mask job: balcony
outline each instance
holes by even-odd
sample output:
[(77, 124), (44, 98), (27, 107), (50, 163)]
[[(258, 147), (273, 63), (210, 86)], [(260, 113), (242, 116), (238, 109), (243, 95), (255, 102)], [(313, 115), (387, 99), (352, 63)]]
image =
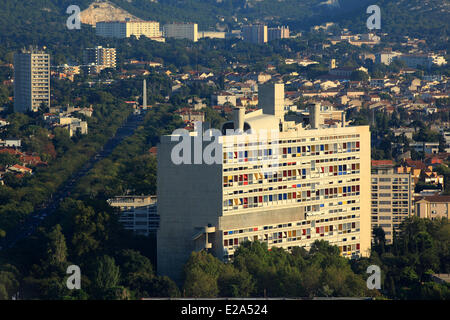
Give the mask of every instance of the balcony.
[(197, 251), (212, 249), (212, 243), (209, 242), (209, 236), (210, 234), (214, 234), (216, 232), (216, 228), (210, 225), (207, 226), (197, 228), (196, 227), (197, 231), (192, 237), (192, 239), (195, 243), (195, 247)]

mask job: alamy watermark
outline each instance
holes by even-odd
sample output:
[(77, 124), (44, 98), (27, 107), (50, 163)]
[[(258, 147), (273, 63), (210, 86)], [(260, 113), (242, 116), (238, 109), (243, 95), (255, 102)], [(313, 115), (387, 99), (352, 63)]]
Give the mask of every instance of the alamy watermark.
[(70, 275), (66, 281), (66, 285), (69, 290), (72, 290), (77, 289), (77, 290), (81, 289), (81, 271), (79, 266), (75, 265), (70, 265), (67, 269), (66, 273)]
[(368, 17), (366, 24), (368, 29), (370, 30), (377, 29), (381, 29), (381, 10), (379, 6), (377, 5), (371, 5), (367, 8), (366, 13), (372, 15)]
[(66, 22), (66, 25), (69, 30), (75, 30), (73, 29), (80, 30), (81, 28), (81, 20), (80, 13), (81, 11), (79, 6), (77, 5), (71, 5), (67, 8), (66, 12), (67, 14), (71, 14), (68, 18)]
[(381, 270), (379, 266), (375, 265), (371, 265), (367, 268), (366, 273), (370, 274), (366, 282), (367, 286), (367, 288), (371, 290), (376, 289), (381, 289)]

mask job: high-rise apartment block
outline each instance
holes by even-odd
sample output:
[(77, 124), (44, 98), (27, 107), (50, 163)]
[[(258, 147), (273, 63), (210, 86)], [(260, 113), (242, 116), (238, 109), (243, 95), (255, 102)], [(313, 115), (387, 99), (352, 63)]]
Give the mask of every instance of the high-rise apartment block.
[(290, 34), (289, 27), (287, 26), (282, 26), (280, 27), (272, 28), (268, 28), (268, 41), (272, 41), (278, 39), (284, 39), (289, 38)]
[(22, 52), (14, 54), (14, 112), (26, 112), (31, 111), (36, 112), (43, 103), (48, 107), (50, 107), (50, 55), (41, 50), (33, 49), (29, 51), (23, 50)]
[[(311, 125), (305, 126), (301, 123), (284, 121), (284, 115), (279, 108), (281, 93), (284, 89), (282, 84), (274, 84), (261, 87), (259, 93), (262, 97), (262, 108), (246, 115), (244, 108), (235, 108), (234, 121), (225, 123), (216, 138), (215, 162), (205, 155), (211, 150), (211, 139), (202, 138), (202, 131), (197, 130), (188, 134), (174, 134), (162, 137), (158, 152), (158, 211), (161, 219), (157, 243), (157, 269), (159, 273), (180, 281), (183, 266), (193, 250), (207, 250), (225, 261), (231, 259), (239, 245), (245, 241), (261, 241), (272, 247), (292, 248), (298, 246), (309, 248), (315, 240), (325, 240), (338, 247), (344, 257), (368, 256), (371, 242), (370, 207), (370, 135), (368, 126), (347, 127), (340, 125), (326, 126), (320, 120), (320, 104), (311, 109), (312, 116)], [(180, 140), (188, 146), (182, 153), (185, 160), (180, 162), (176, 155), (180, 153)]]
[(125, 21), (121, 21), (99, 22), (96, 23), (96, 34), (103, 37), (124, 38), (128, 38), (132, 36), (139, 38), (142, 36), (158, 41), (165, 41), (160, 30), (160, 26), (159, 22), (151, 21), (133, 21), (127, 20)]
[(414, 189), (414, 180), (411, 173), (397, 173), (394, 169), (394, 163), (390, 160), (373, 160), (371, 172), (371, 212), (372, 228), (380, 227), (384, 230), (386, 238), (386, 243), (392, 244), (394, 234), (404, 220), (412, 215), (414, 211), (413, 197)]
[(267, 43), (268, 39), (268, 29), (266, 25), (249, 25), (247, 26), (243, 26), (242, 33), (243, 39), (244, 41), (256, 44), (262, 44)]
[(84, 51), (84, 64), (89, 65), (93, 64), (94, 65), (100, 66), (103, 68), (116, 68), (116, 48), (105, 48), (101, 46), (98, 46), (93, 48), (86, 48)]
[(198, 24), (194, 23), (174, 23), (170, 24), (167, 24), (163, 26), (163, 31), (164, 37), (168, 38), (183, 39), (187, 39), (197, 43), (198, 39)]

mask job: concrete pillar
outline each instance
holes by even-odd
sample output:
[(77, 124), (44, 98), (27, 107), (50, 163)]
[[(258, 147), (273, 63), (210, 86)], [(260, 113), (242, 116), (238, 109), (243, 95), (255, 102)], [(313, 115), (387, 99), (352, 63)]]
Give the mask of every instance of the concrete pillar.
[(143, 83), (143, 108), (146, 108), (147, 106), (147, 92), (146, 81), (144, 78)]
[(234, 129), (235, 131), (239, 130), (240, 132), (244, 132), (244, 128), (245, 112), (245, 107), (237, 107), (233, 109), (233, 113)]
[(320, 125), (320, 103), (316, 103), (316, 104), (310, 106), (310, 124), (312, 129), (318, 129)]

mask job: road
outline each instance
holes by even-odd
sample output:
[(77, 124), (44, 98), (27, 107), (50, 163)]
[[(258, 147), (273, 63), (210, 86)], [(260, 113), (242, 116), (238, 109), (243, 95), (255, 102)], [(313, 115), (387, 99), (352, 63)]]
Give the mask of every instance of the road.
[(67, 179), (43, 206), (40, 210), (36, 211), (28, 217), (26, 221), (15, 229), (9, 231), (6, 237), (0, 241), (0, 250), (11, 248), (19, 241), (28, 237), (34, 233), (46, 217), (50, 216), (55, 212), (59, 205), (65, 198), (69, 196), (75, 187), (76, 183), (92, 169), (96, 163), (109, 156), (118, 145), (126, 138), (132, 135), (138, 126), (142, 124), (144, 119), (144, 114), (131, 114), (123, 124), (116, 132), (114, 136), (107, 141), (107, 142), (98, 153), (91, 158), (77, 171), (72, 174), (72, 176)]

